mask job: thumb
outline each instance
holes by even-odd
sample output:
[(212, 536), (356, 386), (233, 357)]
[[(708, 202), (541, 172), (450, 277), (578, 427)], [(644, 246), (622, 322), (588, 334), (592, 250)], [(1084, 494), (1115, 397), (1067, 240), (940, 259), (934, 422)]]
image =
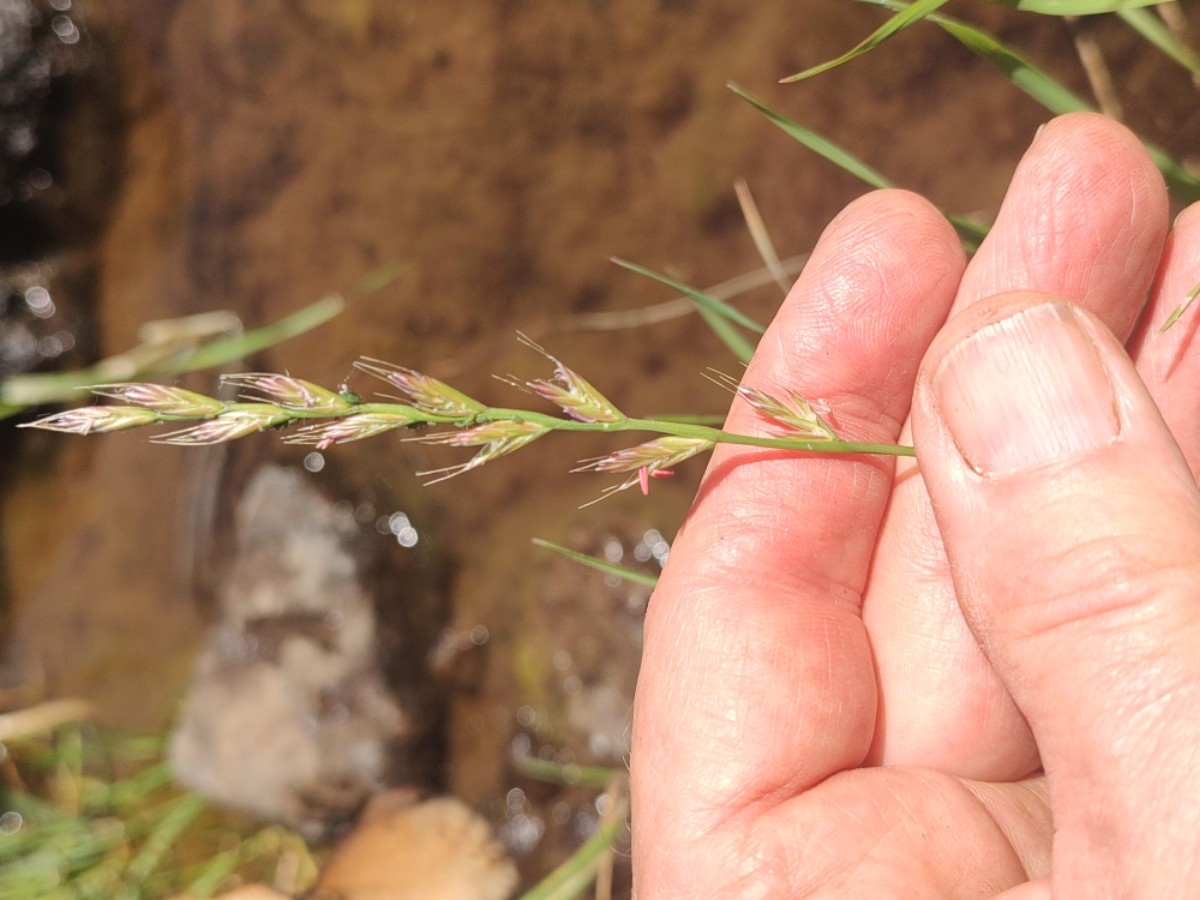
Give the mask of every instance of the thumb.
[(925, 357), (914, 400), (913, 426), (918, 459), (950, 560), (957, 596), (969, 624), (1033, 730), (1049, 783), (1055, 826), (1052, 881), (1056, 892), (1071, 896), (1175, 896), (1200, 879), (1200, 644), (1200, 498), (1182, 456), (1119, 342), (1092, 316), (1052, 297), (1024, 292), (981, 301), (945, 326)]

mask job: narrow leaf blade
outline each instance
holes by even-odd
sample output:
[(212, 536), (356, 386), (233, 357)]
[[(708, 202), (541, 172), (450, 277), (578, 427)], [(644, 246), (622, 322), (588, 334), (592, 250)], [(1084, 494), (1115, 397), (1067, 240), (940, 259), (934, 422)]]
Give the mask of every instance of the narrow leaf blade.
[(900, 11), (855, 47), (838, 57), (781, 80), (781, 83), (791, 83), (803, 80), (841, 65), (862, 55), (938, 9), (948, 0), (917, 0)]
[[(745, 91), (739, 86), (731, 82), (726, 85), (733, 92), (756, 108), (775, 125), (808, 148), (872, 187), (880, 189), (894, 187), (893, 183), (882, 174), (835, 143), (775, 111)], [(988, 227), (962, 216), (947, 214), (948, 218), (969, 251), (975, 250), (988, 232)]]
[(740, 361), (747, 363), (754, 353), (755, 344), (733, 328), (733, 323), (761, 335), (765, 330), (763, 326), (728, 303), (685, 284), (626, 260), (614, 257), (610, 260), (621, 267), (667, 286), (692, 300), (698, 311), (713, 331)]
[(652, 575), (627, 568), (600, 558), (581, 553), (540, 538), (534, 538), (532, 542), (538, 546), (560, 554), (578, 563), (618, 577), (631, 582), (651, 588), (655, 586), (658, 579)]
[[(1017, 87), (1056, 115), (1076, 111), (1093, 110), (1092, 106), (1044, 71), (990, 35), (961, 21), (938, 14), (931, 14), (927, 18), (941, 27), (970, 49), (1004, 73)], [(1200, 200), (1200, 181), (1161, 148), (1148, 141), (1143, 141), (1146, 150), (1164, 176), (1174, 197), (1188, 203)], [(862, 2), (894, 10), (906, 8), (906, 4), (893, 0), (859, 0)]]
[(893, 186), (892, 182), (876, 170), (840, 146), (813, 131), (798, 124), (772, 109), (745, 91), (737, 84), (731, 82), (726, 85), (733, 93), (745, 100), (761, 112), (776, 126), (811, 150), (873, 187), (878, 188), (887, 188)]
[(1200, 293), (1200, 284), (1197, 284), (1188, 294), (1183, 302), (1173, 310), (1159, 330), (1160, 334), (1164, 333), (1176, 323), (1187, 311), (1192, 305)]
[(1000, 0), (1001, 4), (1023, 11), (1056, 16), (1077, 16), (1109, 13), (1138, 8), (1156, 4), (1162, 0)]
[(1178, 38), (1157, 16), (1145, 9), (1123, 9), (1117, 13), (1122, 20), (1162, 53), (1195, 76), (1200, 76), (1200, 58), (1194, 50)]

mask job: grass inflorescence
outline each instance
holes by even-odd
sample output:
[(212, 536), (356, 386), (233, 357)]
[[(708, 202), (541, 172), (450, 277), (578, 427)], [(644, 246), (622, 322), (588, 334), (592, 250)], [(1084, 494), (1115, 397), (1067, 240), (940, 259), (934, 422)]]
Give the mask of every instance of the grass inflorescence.
[[(489, 406), (426, 374), (373, 359), (358, 360), (354, 366), (400, 392), (402, 402), (371, 402), (346, 389), (334, 391), (289, 375), (258, 372), (225, 376), (222, 381), (243, 391), (238, 400), (225, 401), (177, 387), (147, 383), (108, 384), (91, 387), (94, 394), (117, 402), (61, 411), (21, 426), (83, 435), (103, 433), (153, 425), (179, 426), (151, 439), (159, 443), (188, 446), (216, 444), (292, 425), (283, 440), (322, 449), (395, 431), (405, 432), (405, 440), (476, 450), (467, 461), (419, 473), (433, 483), (459, 475), (521, 448), (554, 431), (647, 432), (659, 435), (650, 440), (583, 463), (574, 470), (623, 474), (626, 479), (606, 489), (605, 495), (639, 485), (646, 492), (650, 478), (670, 475), (674, 467), (725, 442), (801, 452), (853, 454), (912, 455), (912, 448), (902, 445), (842, 440), (818, 410), (822, 404), (809, 402), (792, 391), (778, 397), (720, 374), (711, 379), (732, 391), (777, 428), (777, 436), (734, 433), (715, 426), (665, 417), (640, 418), (626, 415), (588, 381), (526, 337), (521, 339), (555, 365), (550, 378), (523, 381), (511, 376), (501, 380), (558, 406), (564, 416), (526, 409)], [(441, 430), (413, 433), (413, 429), (442, 425)]]

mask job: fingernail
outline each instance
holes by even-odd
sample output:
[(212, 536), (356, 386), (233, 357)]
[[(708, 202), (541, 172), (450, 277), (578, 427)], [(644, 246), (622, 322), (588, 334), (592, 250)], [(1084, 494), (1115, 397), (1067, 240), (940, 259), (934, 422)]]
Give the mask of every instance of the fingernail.
[(963, 458), (977, 472), (987, 475), (1005, 475), (1081, 455), (1113, 441), (1120, 431), (1111, 384), (1094, 345), (1075, 312), (1066, 305), (1054, 303), (1027, 308), (979, 330), (956, 346), (941, 363), (933, 377), (934, 393), (941, 413)]

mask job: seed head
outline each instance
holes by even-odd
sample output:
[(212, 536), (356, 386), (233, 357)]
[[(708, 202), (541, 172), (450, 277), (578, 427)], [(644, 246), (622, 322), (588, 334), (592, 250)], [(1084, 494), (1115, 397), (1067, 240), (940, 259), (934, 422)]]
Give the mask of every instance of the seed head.
[(586, 380), (525, 335), (520, 335), (520, 341), (555, 364), (555, 373), (551, 379), (541, 379), (525, 382), (525, 386), (539, 396), (558, 406), (571, 417), (584, 422), (618, 422), (626, 418), (611, 402)]
[(113, 406), (90, 406), (56, 413), (19, 426), (68, 433), (84, 435), (119, 431), (159, 422), (159, 415), (154, 410), (137, 407)]
[(665, 477), (679, 464), (696, 455), (712, 449), (716, 442), (707, 439), (668, 435), (589, 461), (571, 471), (624, 472), (632, 473), (625, 481), (604, 489), (601, 498), (640, 484), (647, 493), (651, 477)]
[(402, 391), (405, 397), (416, 409), (438, 417), (453, 419), (463, 419), (470, 418), (485, 410), (485, 406), (441, 381), (408, 368), (368, 358), (355, 361), (355, 367), (385, 381)]
[(318, 450), (323, 450), (335, 444), (350, 442), (372, 437), (414, 423), (413, 417), (392, 413), (374, 412), (370, 413), (354, 414), (322, 424), (307, 426), (285, 439), (285, 443), (312, 445)]
[(759, 389), (738, 383), (735, 379), (722, 373), (716, 373), (709, 379), (728, 389), (744, 400), (761, 415), (790, 432), (815, 441), (837, 440), (837, 434), (812, 404), (794, 391), (787, 391), (787, 400), (782, 400)]
[(165, 434), (151, 439), (157, 443), (179, 445), (210, 445), (226, 442), (284, 424), (296, 417), (288, 410), (268, 404), (240, 404), (227, 409), (219, 415), (194, 426)]
[(421, 472), (420, 476), (438, 476), (425, 483), (433, 484), (478, 467), (492, 460), (521, 448), (547, 433), (550, 429), (534, 422), (505, 420), (485, 423), (459, 430), (409, 438), (414, 441), (458, 447), (478, 446), (482, 448), (467, 462), (459, 465)]
[(254, 392), (247, 398), (256, 401), (263, 401), (280, 408), (309, 412), (334, 413), (349, 410), (351, 405), (343, 396), (310, 382), (288, 376), (269, 373), (246, 373), (222, 377), (222, 383), (229, 384)]
[(226, 407), (222, 401), (180, 388), (150, 383), (119, 383), (93, 386), (90, 390), (97, 395), (127, 402), (133, 405), (165, 415), (187, 418), (207, 418), (218, 414)]

